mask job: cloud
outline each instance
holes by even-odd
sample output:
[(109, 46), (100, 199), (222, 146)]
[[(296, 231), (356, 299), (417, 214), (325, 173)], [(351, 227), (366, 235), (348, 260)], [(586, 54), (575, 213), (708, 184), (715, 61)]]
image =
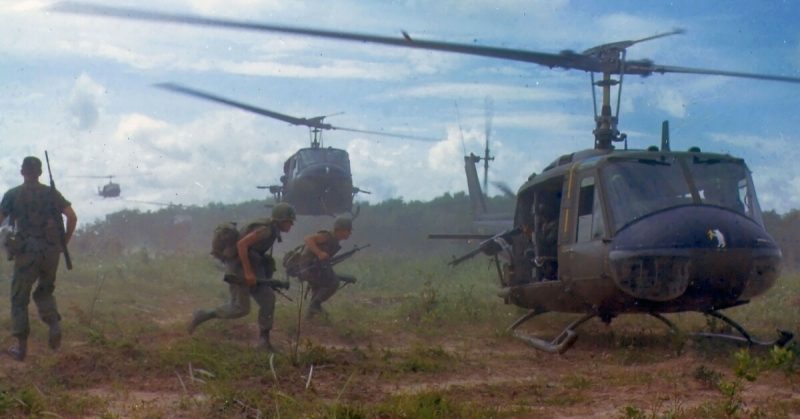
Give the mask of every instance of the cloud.
[(441, 173), (451, 172), (455, 162), (463, 161), (464, 151), (465, 148), (472, 149), (480, 145), (483, 137), (483, 133), (476, 130), (469, 130), (463, 131), (463, 140), (462, 137), (462, 132), (458, 127), (450, 126), (447, 130), (447, 136), (444, 140), (439, 142), (432, 146), (428, 152), (427, 160), (428, 166), (431, 170)]
[(79, 130), (88, 130), (94, 127), (100, 115), (101, 107), (105, 92), (105, 88), (93, 80), (85, 72), (78, 77), (73, 86), (68, 103), (68, 108), (73, 126)]
[(684, 117), (686, 114), (686, 109), (687, 105), (684, 96), (676, 90), (672, 89), (661, 89), (661, 90), (656, 99), (656, 103), (658, 108), (663, 110), (673, 117), (680, 118)]

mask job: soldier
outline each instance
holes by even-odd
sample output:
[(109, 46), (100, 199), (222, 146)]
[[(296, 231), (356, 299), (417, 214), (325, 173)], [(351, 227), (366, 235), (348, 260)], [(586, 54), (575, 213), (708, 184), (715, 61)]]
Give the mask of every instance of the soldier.
[(30, 331), (28, 313), (28, 307), (34, 282), (38, 284), (32, 294), (41, 320), (49, 326), (49, 345), (52, 350), (58, 350), (61, 340), (60, 317), (54, 295), (56, 274), (62, 249), (60, 236), (63, 223), (62, 214), (66, 216), (67, 222), (64, 243), (69, 243), (76, 226), (77, 217), (69, 202), (58, 191), (40, 183), (38, 179), (42, 172), (42, 163), (38, 158), (30, 156), (24, 158), (20, 172), (24, 179), (23, 184), (7, 191), (0, 202), (0, 225), (7, 217), (15, 230), (14, 239), (7, 243), (9, 254), (14, 260), (14, 267), (11, 289), (11, 304), (12, 334), (17, 340), (16, 344), (7, 351), (16, 361), (24, 361), (27, 351), (27, 339)]
[(340, 282), (353, 283), (357, 280), (353, 276), (337, 275), (326, 261), (332, 257), (341, 249), (340, 242), (349, 238), (352, 232), (352, 220), (345, 217), (339, 217), (334, 222), (333, 231), (323, 231), (304, 237), (305, 248), (301, 257), (299, 279), (308, 282), (311, 290), (311, 298), (308, 315), (312, 317), (323, 312), (321, 304), (334, 295), (338, 289)]
[(275, 269), (275, 261), (269, 253), (275, 241), (281, 241), (281, 233), (289, 232), (296, 219), (295, 209), (287, 203), (279, 203), (273, 207), (272, 218), (251, 223), (244, 230), (236, 243), (237, 257), (227, 262), (225, 280), (229, 285), (230, 299), (228, 303), (211, 310), (196, 310), (188, 326), (189, 335), (193, 333), (197, 326), (206, 321), (214, 318), (225, 319), (233, 319), (245, 316), (249, 313), (250, 307), (249, 296), (253, 297), (259, 307), (258, 322), (260, 332), (257, 348), (274, 352), (269, 336), (273, 323), (275, 300), (275, 294), (269, 281)]

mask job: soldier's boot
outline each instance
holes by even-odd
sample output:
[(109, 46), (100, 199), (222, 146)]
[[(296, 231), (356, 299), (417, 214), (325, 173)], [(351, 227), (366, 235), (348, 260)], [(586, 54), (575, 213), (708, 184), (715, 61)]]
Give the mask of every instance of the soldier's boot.
[(215, 313), (202, 310), (198, 310), (193, 313), (192, 318), (187, 326), (187, 332), (191, 335), (200, 324), (211, 319), (215, 317)]
[(8, 354), (15, 360), (21, 362), (25, 360), (27, 352), (27, 338), (17, 338), (17, 344), (8, 349)]
[(270, 329), (260, 330), (258, 342), (256, 348), (260, 350), (272, 353), (276, 353), (277, 352), (270, 342)]
[(56, 321), (57, 322), (50, 323), (49, 326), (48, 345), (53, 351), (60, 349), (62, 334), (60, 326), (60, 322)]

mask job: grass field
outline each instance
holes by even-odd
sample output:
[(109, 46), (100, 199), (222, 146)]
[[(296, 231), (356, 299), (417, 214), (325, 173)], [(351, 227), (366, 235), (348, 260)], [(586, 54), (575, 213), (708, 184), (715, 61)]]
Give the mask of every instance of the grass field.
[[(57, 291), (66, 339), (60, 352), (46, 349), (46, 327), (36, 320), (33, 306), (29, 359), (23, 364), (4, 357), (0, 371), (0, 417), (144, 417), (287, 417), (356, 418), (610, 417), (633, 418), (753, 417), (788, 417), (800, 415), (800, 351), (795, 344), (785, 349), (743, 349), (733, 345), (671, 336), (661, 324), (644, 316), (621, 316), (608, 326), (593, 320), (582, 327), (575, 348), (560, 357), (541, 353), (508, 336), (504, 328), (524, 312), (498, 299), (493, 267), (480, 258), (456, 269), (449, 269), (440, 258), (412, 259), (364, 254), (342, 264), (337, 270), (357, 276), (360, 282), (343, 289), (329, 302), (327, 318), (297, 322), (301, 287), (295, 280), (287, 294), (294, 302), (278, 297), (273, 342), (281, 352), (273, 356), (252, 349), (257, 332), (254, 313), (241, 320), (208, 322), (190, 337), (184, 329), (193, 309), (221, 304), (228, 294), (219, 269), (206, 255), (157, 258), (139, 252), (116, 260), (76, 259), (76, 270), (60, 273)], [(768, 294), (748, 305), (725, 311), (760, 336), (771, 337), (779, 326), (800, 333), (800, 276), (786, 273)], [(541, 336), (554, 336), (574, 315), (549, 314), (527, 326)], [(2, 277), (0, 326), (9, 331), (8, 298), (10, 263), (0, 263)], [(670, 316), (686, 332), (698, 331), (710, 325), (697, 313)]]

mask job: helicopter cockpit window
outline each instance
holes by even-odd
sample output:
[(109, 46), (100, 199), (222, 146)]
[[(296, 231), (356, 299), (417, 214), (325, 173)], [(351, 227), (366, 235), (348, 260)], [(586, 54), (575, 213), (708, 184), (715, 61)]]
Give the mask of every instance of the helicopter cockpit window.
[(585, 242), (595, 240), (603, 237), (604, 231), (604, 227), (601, 207), (599, 204), (598, 190), (595, 186), (595, 177), (588, 177), (581, 180), (580, 187), (578, 209), (578, 219), (576, 237), (576, 242)]
[(760, 222), (761, 216), (755, 197), (749, 173), (743, 162), (735, 160), (709, 159), (695, 159), (689, 161), (688, 165), (702, 203), (722, 207), (736, 211)]
[(330, 148), (326, 149), (325, 158), (326, 162), (332, 164), (345, 170), (349, 171), (350, 167), (349, 157), (347, 152), (343, 150)]
[(618, 230), (633, 221), (651, 213), (676, 206), (689, 205), (693, 203), (690, 187), (684, 175), (679, 162), (674, 157), (663, 159), (642, 159), (616, 160), (601, 170), (602, 178), (608, 192), (608, 205), (613, 221), (614, 231)]

